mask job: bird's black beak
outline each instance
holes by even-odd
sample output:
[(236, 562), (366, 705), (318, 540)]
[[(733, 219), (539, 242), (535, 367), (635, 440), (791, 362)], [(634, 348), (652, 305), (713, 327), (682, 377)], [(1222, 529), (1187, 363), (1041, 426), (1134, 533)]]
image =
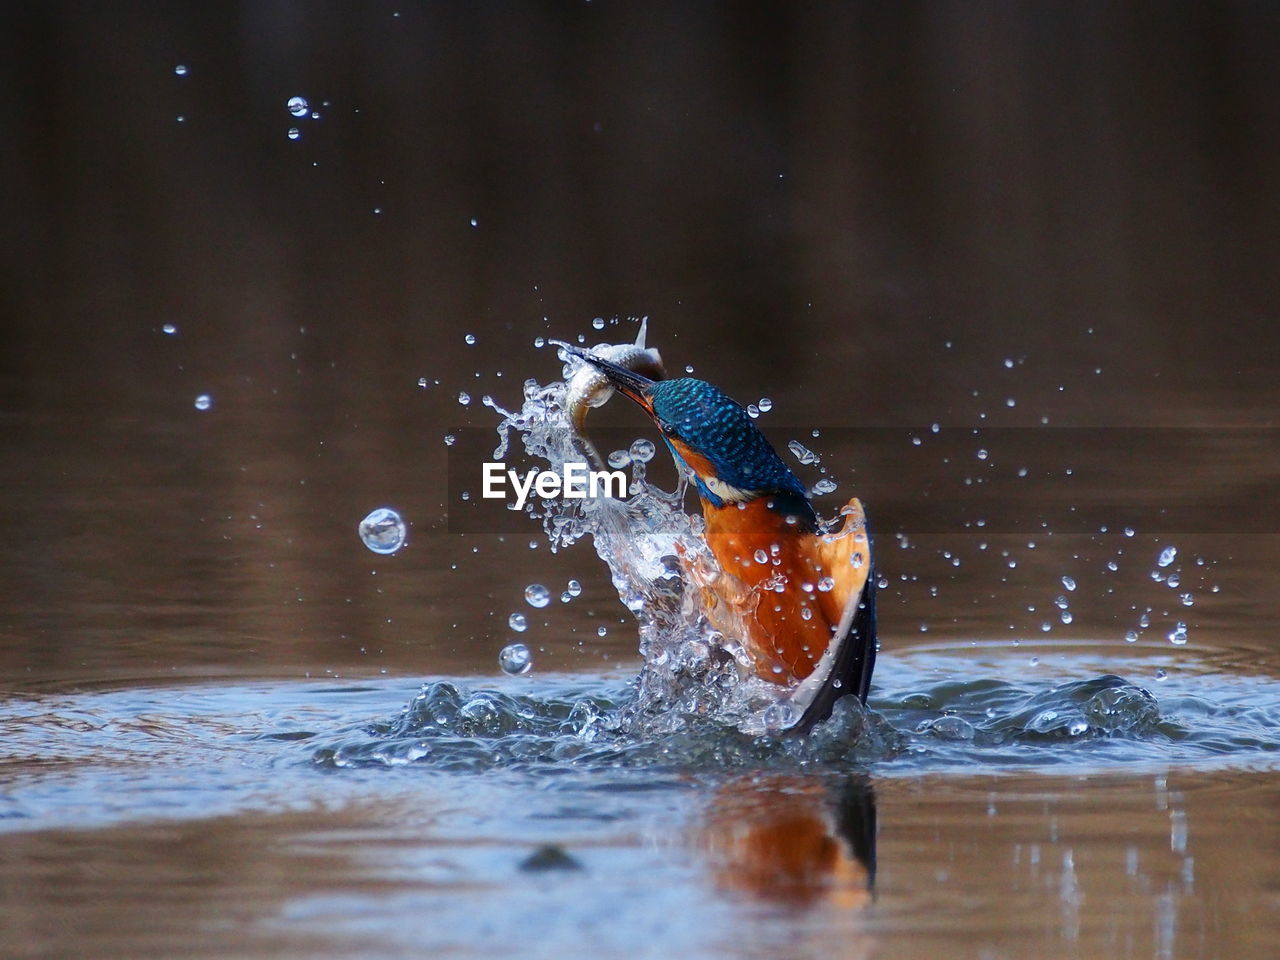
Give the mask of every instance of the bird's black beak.
[(604, 374), (614, 388), (635, 402), (652, 415), (653, 405), (649, 390), (655, 381), (651, 379), (598, 357), (588, 352), (563, 343), (563, 348), (568, 352), (591, 364)]

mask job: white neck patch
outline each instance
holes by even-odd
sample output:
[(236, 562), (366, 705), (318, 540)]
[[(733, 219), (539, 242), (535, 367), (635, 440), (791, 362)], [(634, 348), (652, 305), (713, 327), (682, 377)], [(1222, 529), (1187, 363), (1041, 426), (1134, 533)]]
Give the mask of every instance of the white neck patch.
[(700, 478), (709, 491), (725, 502), (742, 502), (754, 499), (758, 496), (758, 492), (742, 490), (723, 481), (716, 477), (704, 477)]

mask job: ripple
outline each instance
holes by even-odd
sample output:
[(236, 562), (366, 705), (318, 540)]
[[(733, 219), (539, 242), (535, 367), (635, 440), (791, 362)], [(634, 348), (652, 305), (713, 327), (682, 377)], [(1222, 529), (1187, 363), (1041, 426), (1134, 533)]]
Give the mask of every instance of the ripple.
[[(312, 761), (323, 766), (388, 766), (409, 763), (472, 771), (517, 766), (568, 764), (579, 770), (654, 767), (700, 770), (828, 766), (834, 770), (871, 766), (890, 775), (953, 769), (1049, 768), (1060, 772), (1064, 765), (1100, 769), (1137, 762), (1190, 763), (1217, 758), (1252, 763), (1276, 759), (1280, 727), (1280, 682), (1262, 678), (1219, 678), (1218, 695), (1202, 675), (1196, 682), (1198, 694), (1162, 685), (1160, 693), (1117, 673), (1102, 673), (1064, 682), (1012, 680), (985, 674), (989, 654), (971, 662), (930, 652), (888, 661), (868, 709), (845, 697), (832, 717), (806, 737), (755, 736), (738, 731), (731, 719), (693, 711), (655, 736), (633, 716), (635, 684), (557, 693), (541, 687), (514, 695), (443, 680), (426, 685), (398, 716), (365, 726), (358, 734), (316, 748)], [(1008, 657), (1000, 674), (1009, 675), (1026, 662)], [(1088, 662), (1060, 665), (1080, 676)]]
[[(82, 824), (340, 802), (345, 797), (390, 796), (424, 776), (496, 776), (520, 790), (558, 785), (611, 792), (690, 784), (744, 770), (842, 774), (869, 769), (881, 778), (984, 774), (1130, 774), (1140, 767), (1262, 771), (1280, 768), (1280, 680), (1221, 668), (1221, 659), (1184, 660), (1129, 646), (1123, 658), (1096, 651), (1049, 655), (1032, 669), (1024, 647), (931, 646), (884, 657), (868, 710), (844, 697), (830, 719), (805, 737), (750, 735), (692, 703), (664, 705), (673, 712), (660, 726), (635, 712), (637, 681), (613, 676), (538, 675), (516, 679), (435, 679), (405, 698), (405, 680), (232, 682), (22, 693), (0, 704), (0, 721), (11, 733), (0, 753), (8, 785), (0, 806), (0, 829), (32, 829), (54, 823)], [(1157, 667), (1170, 670), (1165, 682), (1151, 681)], [(393, 768), (410, 780), (386, 780)]]

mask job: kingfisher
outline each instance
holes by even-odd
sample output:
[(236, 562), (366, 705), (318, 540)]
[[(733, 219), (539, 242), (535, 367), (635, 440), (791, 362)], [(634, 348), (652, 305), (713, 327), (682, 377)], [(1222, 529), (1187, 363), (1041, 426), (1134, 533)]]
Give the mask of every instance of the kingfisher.
[(740, 639), (758, 676), (785, 689), (780, 696), (794, 709), (789, 731), (805, 732), (829, 716), (836, 699), (852, 694), (865, 704), (876, 655), (875, 590), (870, 538), (862, 503), (854, 497), (842, 509), (843, 523), (837, 530), (820, 524), (805, 486), (782, 460), (742, 406), (707, 381), (691, 378), (656, 380), (583, 350), (565, 345), (570, 352), (600, 370), (612, 387), (639, 405), (654, 422), (674, 460), (692, 476), (705, 518), (705, 539), (719, 569), (707, 570), (683, 555), (684, 572), (702, 592), (703, 607), (710, 623), (724, 635)]

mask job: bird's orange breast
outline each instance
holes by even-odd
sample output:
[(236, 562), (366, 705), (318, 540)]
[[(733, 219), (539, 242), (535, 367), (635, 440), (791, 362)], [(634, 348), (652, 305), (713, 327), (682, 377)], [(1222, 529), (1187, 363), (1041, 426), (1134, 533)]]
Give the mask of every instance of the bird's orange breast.
[(727, 635), (739, 635), (751, 655), (757, 674), (777, 683), (790, 683), (809, 676), (828, 647), (849, 603), (861, 593), (871, 563), (860, 502), (851, 500), (844, 527), (838, 534), (807, 533), (771, 509), (762, 498), (742, 505), (730, 504), (720, 508), (704, 502), (707, 544), (719, 565), (722, 578), (710, 587), (709, 619)]

